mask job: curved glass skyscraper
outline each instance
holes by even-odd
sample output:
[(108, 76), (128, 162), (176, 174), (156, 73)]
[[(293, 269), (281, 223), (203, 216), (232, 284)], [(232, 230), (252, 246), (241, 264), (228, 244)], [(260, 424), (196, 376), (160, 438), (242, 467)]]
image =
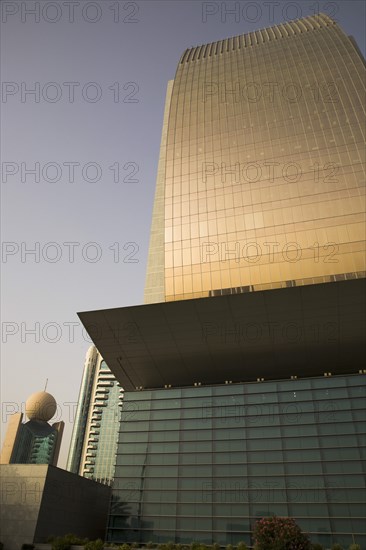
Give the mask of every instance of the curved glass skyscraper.
[(353, 41), (327, 15), (318, 15), (186, 50), (179, 62), (175, 78), (168, 90), (152, 229), (146, 291), (147, 302), (175, 300), (340, 280), (365, 276), (365, 189), (364, 144), (365, 138), (364, 61)]
[(67, 469), (74, 473), (78, 473), (83, 476), (107, 484), (113, 482), (120, 415), (123, 394), (120, 385), (111, 372), (95, 346), (91, 346), (88, 351), (86, 357), (71, 441), (67, 465)]

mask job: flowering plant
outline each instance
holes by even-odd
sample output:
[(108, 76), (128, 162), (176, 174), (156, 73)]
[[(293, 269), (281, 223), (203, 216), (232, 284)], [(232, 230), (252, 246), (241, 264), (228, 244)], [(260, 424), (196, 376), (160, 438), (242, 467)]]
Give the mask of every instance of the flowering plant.
[(263, 518), (256, 522), (255, 529), (254, 527), (255, 550), (310, 550), (311, 546), (308, 538), (301, 530), (292, 518), (275, 517)]

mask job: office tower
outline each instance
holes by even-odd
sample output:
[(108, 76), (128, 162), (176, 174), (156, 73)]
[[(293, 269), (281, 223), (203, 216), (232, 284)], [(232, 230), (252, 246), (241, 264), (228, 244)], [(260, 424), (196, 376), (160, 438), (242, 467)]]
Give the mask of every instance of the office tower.
[(91, 400), (96, 368), (99, 355), (95, 346), (91, 346), (88, 350), (85, 360), (83, 373), (74, 420), (74, 425), (70, 445), (67, 463), (67, 470), (74, 473), (79, 473), (81, 459), (86, 430), (87, 423)]
[(86, 355), (84, 369), (76, 412), (67, 465), (69, 471), (109, 485), (113, 479), (120, 417), (120, 409), (123, 395), (121, 387), (111, 372), (95, 346), (91, 346)]
[(363, 59), (353, 41), (327, 16), (319, 15), (186, 50), (179, 63), (174, 81), (168, 89), (151, 238), (145, 301), (175, 300), (251, 290), (260, 290), (365, 276), (364, 193), (364, 150)]
[(56, 466), (60, 448), (64, 426), (64, 422), (56, 422), (51, 425), (47, 422), (55, 415), (58, 406), (53, 396), (45, 391), (32, 394), (28, 399), (26, 403), (26, 415), (30, 418), (28, 422), (22, 423), (23, 413), (18, 413), (11, 415), (1, 454), (0, 464), (48, 464)]
[[(314, 542), (366, 545), (363, 517), (365, 431), (364, 388), (365, 276), (363, 137), (365, 115), (362, 103), (364, 63), (353, 41), (329, 18), (321, 14), (187, 50), (180, 59), (175, 79), (168, 85), (146, 281), (145, 305), (83, 313), (79, 316), (125, 391), (108, 534), (110, 542), (156, 542), (237, 544), (241, 540), (253, 545), (252, 531), (257, 519), (272, 515), (293, 517)], [(134, 326), (134, 339), (121, 329)]]

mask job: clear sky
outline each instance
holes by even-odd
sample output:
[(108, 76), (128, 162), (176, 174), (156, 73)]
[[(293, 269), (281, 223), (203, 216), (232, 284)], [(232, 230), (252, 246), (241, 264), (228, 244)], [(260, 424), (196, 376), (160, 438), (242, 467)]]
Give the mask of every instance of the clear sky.
[(1, 293), (2, 347), (1, 386), (1, 442), (9, 414), (22, 409), (28, 395), (43, 388), (48, 378), (47, 390), (54, 395), (59, 405), (57, 419), (66, 421), (59, 465), (65, 467), (85, 355), (90, 343), (75, 312), (142, 304), (151, 218), (167, 81), (173, 78), (179, 58), (185, 49), (322, 11), (337, 20), (345, 32), (354, 36), (365, 55), (365, 4), (362, 0), (322, 1), (236, 1), (221, 2), (139, 0), (135, 1), (99, 0), (5, 1), (1, 3), (2, 14), (1, 33), (2, 88), (1, 107), (2, 288)]

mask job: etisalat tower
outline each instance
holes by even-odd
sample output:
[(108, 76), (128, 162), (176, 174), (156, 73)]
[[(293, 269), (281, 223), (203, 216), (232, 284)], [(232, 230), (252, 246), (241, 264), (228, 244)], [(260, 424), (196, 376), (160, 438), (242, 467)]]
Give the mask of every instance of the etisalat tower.
[(365, 487), (364, 359), (365, 301), (364, 104), (364, 61), (356, 45), (332, 19), (320, 14), (186, 50), (180, 59), (174, 80), (168, 85), (153, 215), (144, 305), (78, 314), (107, 364), (125, 391), (107, 536), (110, 542), (158, 542), (251, 543), (253, 526), (258, 518), (275, 515), (293, 517), (314, 542), (366, 545), (363, 504)]
[(23, 412), (15, 413), (10, 416), (9, 422), (0, 457), (0, 464), (48, 464), (56, 466), (58, 459), (64, 427), (64, 421), (55, 422), (51, 425), (49, 421), (55, 414), (57, 410), (57, 404), (53, 396), (44, 390), (33, 394), (27, 399), (25, 406), (25, 412), (29, 420), (23, 424)]

